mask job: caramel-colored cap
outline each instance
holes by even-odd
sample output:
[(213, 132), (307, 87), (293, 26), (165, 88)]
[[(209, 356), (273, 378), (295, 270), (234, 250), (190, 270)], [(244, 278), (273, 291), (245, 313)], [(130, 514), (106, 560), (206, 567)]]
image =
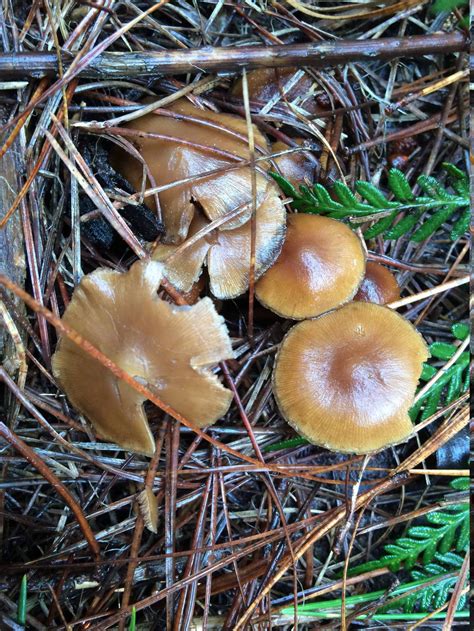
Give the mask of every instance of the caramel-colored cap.
[[(296, 187), (307, 182), (313, 183), (314, 177), (315, 165), (308, 156), (306, 152), (300, 151), (286, 154), (273, 158), (282, 176), (288, 180)], [(271, 150), (272, 154), (287, 150), (291, 148), (283, 142), (279, 141), (272, 144)], [(300, 138), (296, 138), (295, 140), (299, 145), (303, 145), (304, 139)]]
[[(284, 96), (279, 103), (284, 105), (285, 99), (290, 102), (294, 102), (303, 109), (312, 114), (317, 113), (320, 109), (317, 104), (312, 89), (315, 80), (306, 73), (302, 75), (292, 87), (285, 91), (285, 87), (295, 76), (300, 69), (296, 68), (262, 68), (251, 71), (247, 74), (248, 89), (250, 100), (260, 103), (264, 105), (278, 94), (284, 92)], [(232, 88), (231, 93), (233, 96), (242, 97), (243, 93), (243, 82), (240, 78)]]
[[(184, 115), (196, 120), (178, 119), (151, 113), (129, 123), (124, 127), (149, 133), (160, 134), (175, 138), (170, 140), (146, 137), (132, 138), (151, 172), (156, 186), (162, 186), (230, 166), (234, 166), (239, 163), (230, 157), (213, 152), (212, 148), (222, 151), (244, 160), (250, 160), (246, 120), (236, 116), (203, 110), (194, 106), (187, 99), (180, 99), (167, 109), (179, 115)], [(247, 203), (247, 211), (223, 225), (222, 230), (229, 230), (246, 222), (251, 214), (252, 187), (250, 166), (243, 167), (195, 179), (160, 192), (159, 197), (165, 228), (164, 242), (176, 244), (182, 242), (186, 237), (198, 203), (210, 221), (214, 220)], [(143, 165), (121, 149), (113, 148), (110, 158), (112, 166), (126, 178), (138, 192), (143, 189)], [(264, 196), (268, 179), (260, 170), (256, 172), (258, 204)], [(267, 151), (267, 143), (261, 133), (254, 127), (255, 145)], [(155, 208), (154, 196), (149, 196), (144, 200), (151, 208)], [(199, 122), (216, 124), (216, 128)], [(146, 187), (151, 187), (152, 183), (146, 179)], [(268, 165), (260, 163), (261, 169), (266, 169)], [(202, 145), (197, 147), (191, 143)]]
[(354, 300), (374, 303), (379, 304), (387, 304), (395, 301), (400, 298), (400, 288), (393, 274), (385, 267), (377, 263), (372, 262), (368, 262), (366, 266), (365, 276), (354, 299)]
[[(227, 412), (232, 398), (231, 392), (223, 387), (210, 368), (221, 360), (234, 357), (224, 319), (218, 315), (210, 299), (206, 297), (191, 307), (174, 306), (157, 297), (157, 292), (162, 277), (163, 265), (154, 261), (141, 261), (134, 264), (126, 274), (101, 268), (84, 277), (74, 292), (73, 297), (63, 317), (64, 323), (71, 326), (130, 375), (144, 381), (165, 402), (197, 426), (202, 427), (213, 423)], [(131, 451), (152, 455), (154, 451), (154, 441), (143, 409), (144, 397), (126, 383), (118, 379), (107, 369), (67, 338), (62, 337), (52, 361), (53, 372), (73, 405), (88, 418), (99, 435)]]
[[(176, 288), (183, 292), (190, 291), (192, 284), (199, 278), (203, 264), (207, 264), (210, 281), (210, 288), (214, 296), (221, 299), (234, 298), (244, 293), (249, 288), (249, 280), (251, 237), (251, 220), (232, 230), (216, 229), (206, 233), (204, 227), (210, 223), (197, 213), (190, 227), (188, 240), (179, 246), (161, 245), (156, 248), (152, 255), (154, 259), (162, 261), (165, 265), (165, 275)], [(279, 197), (279, 191), (275, 183), (269, 182), (265, 195), (256, 211), (256, 244), (255, 277), (259, 278), (275, 260), (281, 249), (285, 235), (286, 211)], [(199, 232), (204, 235), (196, 240)], [(187, 248), (188, 242), (193, 244)]]
[(153, 259), (164, 263), (164, 275), (178, 291), (185, 293), (190, 292), (194, 284), (199, 280), (209, 249), (216, 239), (214, 230), (197, 239), (195, 238), (198, 233), (203, 231), (209, 224), (207, 219), (197, 211), (190, 225), (187, 239), (181, 245), (159, 244), (153, 250), (151, 255)]
[(274, 395), (283, 416), (297, 431), (313, 443), (334, 451), (362, 454), (376, 451), (407, 439), (413, 428), (408, 412), (412, 404), (423, 363), (430, 354), (422, 337), (410, 323), (397, 313), (385, 307), (368, 303), (354, 302), (315, 319), (302, 322), (293, 327), (284, 339), (277, 356), (273, 379)]
[(287, 235), (281, 252), (275, 263), (263, 276), (256, 285), (256, 297), (265, 306), (279, 315), (293, 319), (304, 319), (313, 317), (332, 309), (352, 299), (361, 283), (365, 269), (365, 253), (357, 235), (344, 224), (339, 221), (320, 216), (307, 214), (292, 214), (287, 217)]

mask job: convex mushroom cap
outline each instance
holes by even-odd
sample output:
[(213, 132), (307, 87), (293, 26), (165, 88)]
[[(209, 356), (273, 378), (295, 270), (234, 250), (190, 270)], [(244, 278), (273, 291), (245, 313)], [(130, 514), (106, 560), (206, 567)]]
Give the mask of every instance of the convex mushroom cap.
[[(315, 81), (310, 75), (298, 68), (263, 68), (252, 71), (247, 75), (247, 81), (250, 100), (262, 108), (275, 101), (281, 107), (287, 108), (285, 101), (311, 114), (316, 114), (321, 110), (316, 101), (314, 93)], [(243, 80), (239, 79), (232, 88), (231, 95), (243, 98)]]
[(287, 235), (281, 252), (273, 266), (266, 272), (256, 285), (256, 297), (266, 307), (285, 318), (298, 319), (311, 318), (347, 302), (353, 298), (363, 278), (365, 267), (365, 253), (357, 235), (344, 224), (339, 221), (320, 216), (307, 214), (292, 214), (287, 217)]
[(311, 442), (334, 451), (360, 454), (373, 452), (405, 440), (413, 430), (408, 411), (412, 404), (422, 365), (430, 354), (422, 337), (408, 321), (389, 308), (369, 303), (354, 302), (317, 318), (299, 323), (291, 329), (284, 339), (277, 357), (273, 377), (274, 395), (283, 417), (301, 434)]
[(372, 262), (368, 262), (366, 266), (365, 276), (353, 300), (359, 301), (370, 302), (378, 304), (386, 304), (396, 301), (400, 298), (400, 288), (393, 274), (385, 267), (377, 263)]
[[(310, 159), (309, 151), (296, 151), (289, 153), (285, 153), (272, 159), (278, 167), (280, 174), (296, 187), (302, 184), (308, 183), (312, 184), (314, 182), (315, 166), (315, 162)], [(272, 144), (271, 149), (272, 154), (276, 154), (283, 151), (287, 151), (292, 148), (280, 141), (278, 141)], [(300, 146), (304, 145), (304, 138), (294, 138), (295, 142)]]
[[(156, 292), (162, 279), (163, 265), (154, 261), (136, 262), (126, 274), (101, 268), (84, 277), (76, 288), (62, 321), (72, 327), (120, 367), (155, 391), (158, 397), (199, 428), (213, 423), (227, 412), (232, 398), (231, 392), (223, 387), (210, 368), (222, 360), (233, 357), (230, 340), (223, 318), (218, 315), (210, 299), (205, 297), (193, 306), (174, 306), (159, 298)], [(67, 338), (62, 337), (52, 361), (53, 373), (73, 405), (88, 418), (99, 435), (131, 451), (152, 455), (155, 444), (143, 409), (144, 397)]]
[[(187, 99), (180, 99), (167, 108), (170, 115), (150, 113), (128, 123), (123, 127), (138, 131), (140, 135), (131, 137), (150, 171), (153, 181), (144, 177), (143, 164), (119, 148), (111, 151), (111, 163), (132, 185), (139, 192), (145, 187), (163, 186), (186, 180), (163, 191), (158, 194), (165, 228), (164, 243), (179, 244), (185, 239), (198, 205), (210, 221), (217, 219), (240, 207), (246, 207), (245, 211), (222, 225), (221, 230), (229, 230), (243, 224), (249, 219), (252, 208), (252, 193), (251, 170), (248, 164), (240, 168), (235, 168), (239, 163), (250, 159), (247, 124), (245, 120), (237, 116), (204, 110), (194, 106)], [(265, 173), (269, 165), (262, 161), (257, 167), (256, 178), (256, 200), (258, 206), (266, 196), (269, 178)], [(255, 126), (253, 130), (257, 157), (268, 152), (267, 142)], [(154, 198), (151, 194), (145, 198), (145, 203), (156, 210)]]

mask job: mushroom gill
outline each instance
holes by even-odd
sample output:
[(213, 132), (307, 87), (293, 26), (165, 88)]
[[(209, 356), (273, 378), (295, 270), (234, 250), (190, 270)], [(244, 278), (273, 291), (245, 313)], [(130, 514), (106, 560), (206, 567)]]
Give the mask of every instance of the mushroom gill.
[[(233, 357), (230, 339), (222, 317), (218, 315), (210, 299), (206, 297), (190, 307), (175, 306), (159, 298), (156, 293), (162, 278), (163, 266), (155, 261), (138, 261), (125, 274), (101, 268), (84, 277), (76, 289), (62, 319), (129, 374), (145, 383), (165, 402), (199, 428), (213, 423), (227, 412), (232, 398), (231, 392), (223, 387), (210, 368), (222, 360)], [(144, 397), (127, 384), (117, 378), (101, 364), (64, 336), (60, 340), (52, 361), (54, 375), (74, 406), (89, 419), (98, 435), (131, 451), (151, 455), (154, 450), (154, 441), (143, 409)]]
[[(165, 245), (158, 245), (153, 252), (153, 258), (165, 264), (165, 276), (180, 292), (188, 292), (199, 277), (205, 264), (208, 269), (211, 293), (217, 298), (224, 299), (234, 298), (242, 294), (248, 289), (249, 281), (251, 238), (251, 220), (231, 230), (224, 230), (223, 226), (212, 229), (212, 224), (198, 212), (191, 223), (187, 241), (179, 246)], [(275, 260), (280, 252), (285, 234), (286, 211), (278, 195), (278, 190), (275, 184), (269, 182), (262, 200), (256, 211), (256, 248), (255, 277), (259, 279)]]
[[(125, 125), (127, 129), (141, 132), (132, 138), (158, 186), (173, 185), (158, 193), (165, 227), (164, 243), (179, 244), (185, 239), (198, 205), (211, 222), (242, 206), (246, 206), (246, 210), (222, 226), (221, 230), (229, 230), (246, 222), (252, 211), (252, 173), (249, 165), (238, 167), (239, 162), (250, 160), (246, 120), (236, 116), (200, 109), (185, 99), (180, 99), (167, 108), (168, 115), (153, 113), (141, 117)], [(115, 148), (111, 151), (110, 159), (113, 167), (126, 178), (137, 191), (142, 190), (142, 185), (150, 187), (150, 182), (145, 179), (142, 164), (121, 149)], [(265, 196), (269, 179), (264, 170), (268, 168), (268, 164), (260, 162), (256, 172), (256, 199), (258, 207)], [(267, 154), (267, 141), (258, 130), (254, 128), (255, 147), (262, 154)], [(144, 203), (155, 209), (154, 196), (147, 196)], [(186, 181), (179, 184), (172, 183)]]

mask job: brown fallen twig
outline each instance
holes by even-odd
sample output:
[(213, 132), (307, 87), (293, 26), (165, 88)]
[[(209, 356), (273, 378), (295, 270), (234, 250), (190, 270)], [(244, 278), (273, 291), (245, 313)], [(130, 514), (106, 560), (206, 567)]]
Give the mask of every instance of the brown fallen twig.
[[(249, 46), (229, 48), (221, 47), (206, 47), (184, 50), (169, 50), (156, 52), (104, 53), (91, 60), (80, 72), (81, 77), (100, 80), (132, 77), (220, 71), (244, 68), (304, 66), (325, 67), (360, 60), (386, 60), (398, 57), (420, 56), (426, 54), (468, 51), (469, 41), (462, 32), (457, 32), (403, 37), (382, 38), (371, 40), (336, 40), (327, 42), (266, 46)], [(58, 76), (58, 56), (56, 52), (35, 52), (31, 53), (6, 53), (0, 55), (0, 78)], [(75, 59), (72, 55), (63, 53), (61, 60), (66, 72)]]

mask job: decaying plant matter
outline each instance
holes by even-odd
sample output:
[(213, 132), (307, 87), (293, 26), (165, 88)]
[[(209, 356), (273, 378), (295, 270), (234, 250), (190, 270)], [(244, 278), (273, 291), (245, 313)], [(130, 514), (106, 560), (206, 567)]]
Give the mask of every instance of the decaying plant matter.
[[(32, 2), (10, 1), (1, 9), (0, 100), (0, 241), (2, 418), (0, 422), (0, 628), (168, 631), (195, 629), (382, 628), (467, 629), (468, 519), (467, 446), (469, 194), (468, 73), (466, 64), (465, 5), (446, 3), (440, 14), (419, 1), (364, 3), (144, 1)], [(376, 453), (333, 452), (307, 441), (286, 422), (275, 397), (274, 366), (292, 332), (326, 322), (349, 310), (375, 310), (409, 327), (417, 368), (425, 356), (411, 323), (427, 343), (431, 355), (418, 376), (409, 376), (410, 402), (402, 392), (404, 429), (414, 431), (410, 439)], [(376, 263), (396, 279), (385, 307), (352, 301), (363, 272), (333, 312), (297, 324), (259, 303), (259, 283), (279, 253), (295, 211), (306, 220), (335, 221), (359, 248), (369, 272)], [(141, 443), (116, 445), (87, 421), (95, 392), (99, 409), (128, 437), (135, 417), (141, 429)], [(302, 380), (297, 361), (277, 384), (296, 400)], [(321, 342), (353, 346), (347, 325), (340, 323)], [(403, 335), (380, 328), (392, 356), (402, 348)], [(194, 386), (199, 402), (187, 400), (178, 363)], [(168, 400), (158, 374), (166, 362), (166, 383), (181, 384)], [(141, 284), (139, 269), (159, 270), (150, 288)], [(402, 382), (387, 362), (385, 381)], [(127, 396), (139, 414), (123, 414)], [(104, 382), (111, 387), (111, 400), (100, 394)], [(376, 343), (364, 347), (367, 354), (377, 354)], [(118, 301), (116, 282), (127, 285)], [(208, 319), (213, 334), (200, 333)], [(82, 383), (81, 401), (73, 391)], [(365, 362), (358, 374), (371, 373)], [(68, 353), (68, 366), (57, 358)]]

